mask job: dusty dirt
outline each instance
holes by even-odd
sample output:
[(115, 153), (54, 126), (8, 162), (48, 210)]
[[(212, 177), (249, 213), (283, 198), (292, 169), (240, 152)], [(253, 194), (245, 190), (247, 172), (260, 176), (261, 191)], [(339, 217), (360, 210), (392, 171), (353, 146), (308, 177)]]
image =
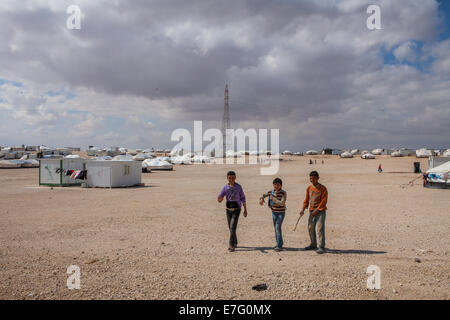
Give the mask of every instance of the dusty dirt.
[[(413, 186), (400, 187), (418, 176), (412, 173), (414, 157), (392, 158), (384, 156), (376, 160), (342, 159), (335, 156), (291, 157), (282, 162), (279, 174), (288, 193), (287, 213), (283, 228), (286, 251), (274, 253), (275, 237), (269, 209), (258, 205), (259, 194), (270, 189), (273, 176), (261, 176), (257, 165), (206, 165), (176, 166), (173, 172), (143, 173), (145, 187), (121, 189), (84, 189), (77, 187), (58, 188), (38, 187), (38, 169), (0, 170), (0, 299), (353, 299), (450, 299), (450, 190), (423, 189), (420, 178)], [(309, 244), (305, 216), (300, 222), (297, 231), (293, 230), (308, 182), (308, 172), (315, 168), (321, 173), (321, 181), (329, 190), (326, 230), (328, 253), (321, 255), (299, 249)], [(237, 180), (243, 187), (247, 197), (249, 213), (247, 219), (241, 215), (238, 227), (239, 248), (233, 253), (227, 252), (228, 235), (224, 204), (217, 204), (217, 194), (226, 182), (225, 173), (231, 169), (237, 171)], [(78, 265), (81, 271), (81, 290), (69, 290), (66, 286), (68, 265)], [(367, 290), (367, 267), (376, 264), (381, 270), (381, 290)], [(251, 288), (258, 283), (267, 283), (267, 290), (256, 291)], [(308, 158), (316, 159), (318, 164), (308, 165)], [(376, 171), (380, 162), (384, 171), (381, 175)], [(426, 159), (421, 159), (422, 168), (427, 169)]]

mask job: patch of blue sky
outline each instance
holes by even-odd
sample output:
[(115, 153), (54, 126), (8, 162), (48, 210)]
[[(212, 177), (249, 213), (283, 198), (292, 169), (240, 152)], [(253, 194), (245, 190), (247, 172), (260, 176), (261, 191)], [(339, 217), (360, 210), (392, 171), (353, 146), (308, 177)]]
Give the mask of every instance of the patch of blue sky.
[(442, 30), (438, 30), (440, 31), (439, 38), (440, 42), (445, 40), (450, 39), (450, 1), (448, 0), (438, 0), (439, 4), (439, 13), (442, 18), (443, 23), (442, 26)]
[(58, 90), (50, 90), (44, 93), (45, 95), (53, 97), (56, 96), (63, 96), (68, 100), (75, 98), (76, 96), (75, 94), (71, 92), (67, 92), (62, 89)]
[(415, 58), (410, 60), (408, 59), (399, 59), (394, 55), (394, 51), (399, 47), (397, 46), (391, 49), (393, 50), (388, 50), (384, 47), (381, 48), (380, 53), (383, 58), (384, 65), (407, 65), (413, 67), (422, 72), (428, 72), (432, 63), (435, 59), (432, 57), (424, 55), (423, 50), (424, 42), (420, 41), (415, 41), (413, 40), (409, 42), (412, 44), (410, 47), (414, 52)]
[(23, 84), (19, 82), (15, 81), (5, 80), (7, 79), (1, 79), (0, 77), (0, 85), (6, 84), (10, 84), (16, 87), (23, 87)]
[[(407, 60), (409, 59), (399, 59), (394, 55), (394, 51), (399, 47), (397, 46), (388, 51), (384, 46), (380, 50), (380, 54), (382, 57), (385, 65), (407, 65), (415, 68), (420, 71), (426, 73), (430, 71), (430, 67), (435, 60), (433, 57), (427, 56), (424, 54), (423, 50), (425, 43), (422, 41), (418, 41), (411, 39), (412, 46), (410, 48), (414, 51), (415, 59)], [(438, 31), (438, 42), (444, 41), (450, 39), (450, 0), (438, 0), (439, 6), (439, 14), (442, 18), (442, 23)]]
[(67, 113), (72, 114), (78, 114), (85, 115), (89, 113), (90, 112), (79, 110), (67, 110)]

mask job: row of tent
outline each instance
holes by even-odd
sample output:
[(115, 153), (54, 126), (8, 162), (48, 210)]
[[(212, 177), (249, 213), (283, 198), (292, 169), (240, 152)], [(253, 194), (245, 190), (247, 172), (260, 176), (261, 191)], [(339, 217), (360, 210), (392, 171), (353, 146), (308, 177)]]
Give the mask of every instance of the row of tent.
[[(337, 154), (344, 158), (351, 158), (356, 155), (361, 155), (361, 158), (366, 159), (373, 159), (377, 155), (389, 154), (393, 157), (413, 156), (414, 155), (418, 158), (427, 158), (431, 156), (436, 156), (441, 155), (445, 157), (450, 157), (450, 148), (442, 152), (438, 150), (430, 150), (423, 148), (416, 150), (411, 150), (403, 148), (390, 152), (387, 150), (378, 148), (371, 151), (367, 150), (360, 151), (359, 149), (354, 149), (350, 151), (342, 151), (330, 149), (323, 150), (320, 154)], [(281, 155), (303, 155), (303, 153), (297, 152), (294, 153), (288, 150), (284, 151)], [(317, 155), (320, 153), (315, 150), (309, 150), (304, 154), (309, 155)]]

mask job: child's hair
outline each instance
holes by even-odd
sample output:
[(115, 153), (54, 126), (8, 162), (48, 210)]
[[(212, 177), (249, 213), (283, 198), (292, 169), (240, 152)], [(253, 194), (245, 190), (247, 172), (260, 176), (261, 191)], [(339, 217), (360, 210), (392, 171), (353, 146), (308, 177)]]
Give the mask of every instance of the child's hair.
[(319, 178), (319, 173), (316, 171), (311, 171), (309, 175), (310, 176), (315, 176), (315, 177)]
[(280, 178), (276, 178), (273, 180), (273, 184), (278, 183), (281, 185), (282, 185), (282, 180)]
[(227, 173), (227, 177), (230, 176), (236, 176), (236, 173), (233, 171), (228, 171)]

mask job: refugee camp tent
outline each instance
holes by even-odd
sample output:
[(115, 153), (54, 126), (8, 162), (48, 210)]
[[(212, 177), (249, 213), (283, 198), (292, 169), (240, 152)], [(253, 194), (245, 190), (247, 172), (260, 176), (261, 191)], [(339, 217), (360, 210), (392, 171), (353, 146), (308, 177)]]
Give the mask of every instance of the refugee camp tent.
[(61, 159), (39, 159), (39, 185), (50, 186), (64, 186), (79, 185), (84, 181), (80, 179), (73, 179), (70, 175), (66, 175), (68, 170), (85, 170), (86, 166), (86, 163), (90, 161), (89, 159), (75, 158), (65, 158)]
[(0, 163), (0, 169), (4, 169), (19, 168), (21, 167), (21, 164), (16, 162), (12, 160), (1, 160)]
[(438, 166), (428, 170), (426, 173), (426, 181), (427, 183), (436, 184), (439, 186), (443, 186), (447, 187), (450, 186), (450, 161), (447, 161), (447, 162)]
[(318, 155), (318, 152), (315, 150), (309, 150), (305, 153), (308, 155)]
[(170, 163), (171, 162), (171, 158), (167, 156), (163, 156), (155, 158), (158, 160), (166, 161)]
[(64, 157), (66, 158), (70, 158), (75, 159), (76, 158), (80, 158), (80, 156), (79, 155), (75, 155), (71, 154)]
[(359, 149), (355, 149), (351, 150), (351, 153), (354, 155), (360, 153)]
[(450, 157), (450, 149), (447, 149), (443, 154), (444, 157)]
[(431, 150), (428, 150), (424, 148), (416, 150), (416, 157), (419, 158), (427, 158), (433, 155), (433, 154)]
[(192, 164), (192, 160), (191, 157), (187, 156), (176, 156), (171, 158), (171, 163), (176, 164), (183, 164), (187, 165), (188, 164)]
[(394, 157), (403, 157), (404, 155), (399, 151), (395, 151), (391, 153), (391, 156)]
[(26, 160), (9, 160), (15, 162), (21, 165), (20, 166), (20, 167), (25, 168), (38, 168), (39, 166), (39, 161), (34, 159), (30, 159)]
[(340, 157), (343, 158), (353, 158), (353, 154), (349, 152), (344, 152), (340, 154)]
[(362, 157), (360, 158), (365, 159), (375, 159), (375, 155), (371, 153), (367, 153), (360, 156)]
[(141, 183), (141, 176), (142, 166), (140, 161), (119, 161), (111, 160), (109, 161), (90, 161), (86, 163), (87, 177), (87, 183), (88, 187), (107, 187), (105, 188), (124, 187), (134, 186)]
[(208, 157), (204, 155), (196, 155), (192, 158), (192, 162), (197, 163), (210, 163), (211, 161), (212, 160)]
[(118, 155), (112, 158), (113, 161), (134, 161), (133, 156), (132, 156), (128, 154), (124, 155)]
[(110, 156), (100, 156), (102, 157), (97, 157), (93, 160), (100, 161), (111, 160), (114, 158)]
[(173, 170), (173, 165), (166, 161), (155, 159), (147, 159), (142, 162), (142, 168), (148, 170), (148, 171), (153, 170)]
[(133, 160), (139, 161), (143, 161), (147, 159), (151, 159), (154, 157), (150, 154), (146, 153), (138, 153), (137, 155), (133, 156)]
[(282, 152), (282, 155), (292, 155), (292, 152), (288, 150), (286, 150)]
[(373, 155), (381, 155), (383, 153), (384, 149), (373, 149), (371, 153)]

